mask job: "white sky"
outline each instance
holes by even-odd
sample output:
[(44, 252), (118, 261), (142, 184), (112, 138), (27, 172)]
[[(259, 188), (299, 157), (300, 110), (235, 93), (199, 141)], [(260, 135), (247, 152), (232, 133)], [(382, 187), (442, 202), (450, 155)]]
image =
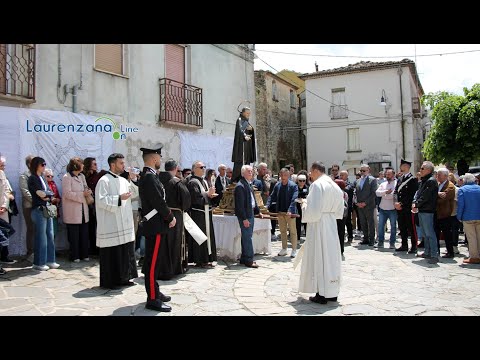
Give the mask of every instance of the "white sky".
[[(304, 73), (315, 72), (315, 60), (320, 70), (336, 68), (363, 61), (381, 62), (386, 61), (399, 61), (406, 57), (415, 61), (415, 44), (409, 44), (323, 44), (255, 44), (256, 55), (274, 68), (279, 71), (286, 69)], [(425, 92), (447, 91), (463, 95), (463, 87), (470, 87), (476, 83), (480, 83), (480, 52), (422, 57), (421, 54), (434, 54), (461, 51), (480, 50), (480, 44), (416, 44), (416, 63), (421, 83)], [(402, 56), (394, 58), (337, 58), (280, 54), (264, 52), (259, 50), (279, 51), (295, 53), (364, 56)], [(258, 59), (255, 59), (254, 70), (266, 70), (275, 71)]]

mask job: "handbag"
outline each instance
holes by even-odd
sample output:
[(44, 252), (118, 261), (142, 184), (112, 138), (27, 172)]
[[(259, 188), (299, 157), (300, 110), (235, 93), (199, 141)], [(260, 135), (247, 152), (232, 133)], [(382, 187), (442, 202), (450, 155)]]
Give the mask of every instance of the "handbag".
[(44, 217), (48, 219), (51, 218), (56, 218), (57, 216), (57, 207), (54, 205), (48, 202), (47, 202), (45, 206), (42, 206), (42, 212)]
[(94, 203), (94, 199), (92, 195), (90, 194), (86, 196), (85, 196), (87, 204), (88, 205), (92, 205)]

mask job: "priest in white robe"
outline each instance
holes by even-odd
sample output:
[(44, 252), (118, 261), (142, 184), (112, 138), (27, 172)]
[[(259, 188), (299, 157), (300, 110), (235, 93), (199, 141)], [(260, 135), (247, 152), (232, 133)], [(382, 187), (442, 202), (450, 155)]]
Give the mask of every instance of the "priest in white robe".
[(302, 204), (302, 222), (308, 224), (307, 229), (306, 240), (299, 254), (302, 260), (299, 287), (299, 292), (306, 293), (317, 293), (308, 299), (314, 302), (325, 304), (329, 301), (337, 301), (341, 280), (341, 251), (338, 236), (336, 219), (342, 219), (344, 210), (343, 192), (330, 177), (325, 174), (325, 167), (322, 163), (314, 162), (311, 167), (311, 178), (313, 182), (309, 189), (309, 194)]
[(121, 176), (124, 172), (125, 164), (124, 155), (116, 153), (109, 156), (108, 161), (111, 170), (99, 179), (95, 191), (95, 201), (97, 220), (97, 233), (96, 244), (100, 249), (100, 286), (105, 288), (116, 289), (121, 287), (134, 285), (131, 279), (138, 277), (134, 252), (135, 235), (131, 202), (131, 197), (138, 197), (138, 188), (130, 179), (137, 176), (131, 172), (128, 180)]

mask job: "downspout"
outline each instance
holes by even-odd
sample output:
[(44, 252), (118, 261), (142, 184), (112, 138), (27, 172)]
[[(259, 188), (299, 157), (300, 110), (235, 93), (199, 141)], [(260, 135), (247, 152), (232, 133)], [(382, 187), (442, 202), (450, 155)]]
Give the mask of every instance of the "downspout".
[(402, 152), (403, 158), (404, 160), (406, 155), (405, 150), (405, 125), (403, 109), (403, 101), (402, 82), (402, 77), (403, 72), (400, 66), (397, 71), (397, 73), (399, 76), (400, 91), (401, 111), (401, 120), (402, 140)]
[(76, 85), (75, 84), (72, 88), (72, 112), (75, 113), (77, 112), (77, 92), (78, 86)]
[(301, 161), (301, 165), (300, 165), (303, 170), (304, 166), (303, 147), (304, 144), (303, 139), (302, 121), (301, 112), (301, 100), (300, 95), (297, 95), (298, 101), (298, 109), (297, 113), (298, 115), (299, 135), (300, 155)]

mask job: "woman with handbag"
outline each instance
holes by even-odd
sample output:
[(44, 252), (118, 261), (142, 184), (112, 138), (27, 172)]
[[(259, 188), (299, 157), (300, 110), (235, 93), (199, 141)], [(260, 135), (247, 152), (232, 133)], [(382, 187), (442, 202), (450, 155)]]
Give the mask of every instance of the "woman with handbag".
[(51, 203), (57, 207), (57, 217), (53, 218), (54, 232), (54, 240), (58, 232), (58, 220), (60, 217), (60, 213), (59, 209), (60, 209), (61, 198), (59, 193), (58, 188), (54, 180), (53, 170), (51, 169), (45, 169), (44, 173), (48, 183), (48, 185), (53, 194), (52, 198)]
[(88, 227), (89, 217), (88, 202), (93, 202), (92, 191), (88, 188), (85, 177), (82, 172), (84, 166), (83, 159), (77, 157), (72, 158), (67, 166), (67, 173), (63, 176), (62, 181), (63, 213), (63, 221), (67, 227), (67, 235), (70, 246), (70, 260), (77, 263), (81, 260), (89, 261), (89, 246)]
[(60, 265), (55, 260), (55, 249), (53, 229), (53, 217), (56, 216), (56, 207), (50, 203), (53, 194), (49, 189), (46, 180), (42, 177), (46, 164), (44, 159), (40, 157), (34, 157), (30, 163), (30, 171), (31, 175), (28, 179), (28, 189), (32, 196), (32, 202), (31, 219), (35, 226), (34, 249), (34, 254), (33, 269), (44, 271), (50, 269), (57, 269)]

